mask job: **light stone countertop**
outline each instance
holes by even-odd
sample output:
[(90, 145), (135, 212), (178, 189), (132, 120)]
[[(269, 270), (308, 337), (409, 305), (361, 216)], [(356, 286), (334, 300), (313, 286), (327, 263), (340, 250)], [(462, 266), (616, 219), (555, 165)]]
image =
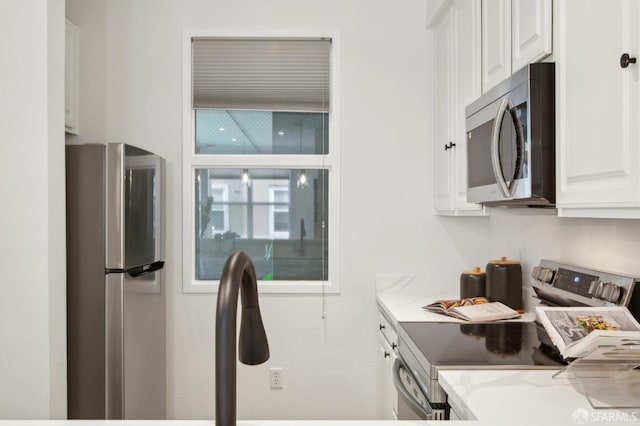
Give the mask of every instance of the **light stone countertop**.
[[(430, 291), (424, 278), (416, 275), (388, 274), (377, 274), (376, 279), (376, 297), (378, 305), (395, 327), (400, 322), (443, 322), (466, 323), (466, 321), (440, 314), (427, 311), (421, 308), (437, 300), (450, 299), (457, 299), (459, 294), (449, 291), (436, 290)], [(530, 322), (535, 320), (535, 311), (530, 307), (535, 304), (530, 292), (526, 289), (525, 307), (529, 308), (520, 318), (509, 321)]]
[(545, 370), (446, 370), (439, 372), (439, 382), (448, 395), (450, 406), (464, 419), (490, 420), (499, 422), (527, 420), (537, 418), (541, 424), (580, 424), (598, 422), (611, 424), (636, 423), (640, 422), (640, 409), (593, 409), (585, 395), (578, 392), (569, 382), (552, 378), (555, 371)]

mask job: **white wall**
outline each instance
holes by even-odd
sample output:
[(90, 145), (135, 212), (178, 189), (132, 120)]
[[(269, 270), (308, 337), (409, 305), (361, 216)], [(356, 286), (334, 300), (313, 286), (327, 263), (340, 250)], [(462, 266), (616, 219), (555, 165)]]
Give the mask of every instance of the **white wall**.
[[(124, 140), (155, 150), (167, 158), (169, 166), (169, 203), (168, 274), (171, 286), (169, 306), (169, 415), (176, 418), (214, 418), (214, 295), (184, 295), (181, 291), (181, 119), (182, 45), (183, 29), (277, 30), (314, 28), (339, 32), (341, 46), (341, 79), (342, 219), (342, 294), (338, 296), (263, 296), (261, 304), (271, 346), (271, 359), (263, 366), (239, 368), (239, 418), (367, 418), (375, 416), (375, 331), (374, 274), (377, 270), (429, 272), (429, 233), (441, 233), (433, 219), (423, 221), (431, 200), (428, 136), (425, 124), (428, 113), (428, 39), (424, 24), (424, 1), (414, 0), (395, 5), (366, 1), (339, 1), (313, 2), (244, 0), (231, 2), (166, 1), (161, 8), (153, 1), (111, 1), (107, 7), (107, 139)], [(269, 391), (268, 369), (275, 366), (284, 368), (284, 390)]]
[[(302, 2), (289, 0), (190, 1), (168, 0), (160, 4), (153, 0), (93, 2), (106, 5), (105, 100), (105, 138), (110, 141), (126, 141), (157, 152), (168, 160), (168, 346), (168, 414), (174, 418), (214, 418), (214, 295), (182, 294), (181, 248), (182, 46), (184, 29), (280, 30), (321, 29), (338, 32), (341, 44), (341, 124), (342, 176), (341, 295), (261, 296), (261, 304), (271, 346), (271, 360), (263, 366), (239, 368), (239, 418), (369, 418), (375, 416), (375, 358), (377, 354), (375, 321), (374, 278), (375, 272), (412, 272), (435, 278), (425, 285), (440, 285), (471, 262), (478, 237), (486, 232), (486, 219), (441, 220), (431, 216), (431, 151), (429, 143), (429, 37), (424, 24), (424, 1), (414, 0), (398, 3), (359, 1)], [(96, 30), (82, 24), (90, 9), (86, 2), (69, 0), (67, 15), (81, 28), (81, 36), (96, 38), (95, 50), (102, 48), (99, 16)], [(284, 390), (268, 390), (269, 367), (284, 367)], [(81, 117), (81, 133), (92, 131)], [(458, 246), (450, 236), (460, 236), (466, 241)]]
[(489, 251), (494, 258), (503, 254), (516, 258), (521, 257), (527, 281), (532, 268), (543, 258), (601, 269), (623, 272), (640, 277), (640, 264), (637, 257), (640, 252), (640, 220), (572, 219), (546, 215), (521, 215), (503, 214), (491, 218), (490, 223), (491, 246)]
[(18, 2), (3, 2), (0, 17), (0, 94), (0, 128), (3, 132), (0, 147), (0, 182), (2, 205), (0, 210), (2, 286), (0, 302), (0, 418), (66, 418), (65, 252), (64, 167), (64, 0), (27, 0)]
[[(182, 294), (181, 234), (182, 40), (184, 29), (278, 30), (311, 28), (338, 31), (341, 44), (341, 142), (342, 176), (341, 294), (328, 296), (263, 295), (260, 300), (273, 356), (264, 366), (239, 367), (239, 418), (368, 418), (376, 415), (375, 365), (378, 354), (375, 324), (374, 273), (415, 273), (424, 276), (424, 285), (457, 291), (459, 272), (502, 255), (522, 259), (528, 272), (541, 256), (639, 273), (634, 260), (640, 239), (637, 221), (575, 220), (517, 214), (500, 215), (489, 218), (453, 218), (432, 216), (432, 173), (430, 79), (430, 37), (424, 26), (424, 1), (410, 0), (396, 3), (364, 0), (309, 2), (289, 0), (162, 0), (68, 0), (68, 15), (81, 29), (81, 58), (81, 82), (96, 80), (81, 92), (81, 131), (77, 139), (124, 141), (158, 152), (168, 160), (168, 205), (167, 276), (169, 287), (168, 316), (168, 413), (171, 418), (214, 418), (214, 295)], [(284, 390), (270, 391), (268, 385), (268, 368), (284, 367)]]

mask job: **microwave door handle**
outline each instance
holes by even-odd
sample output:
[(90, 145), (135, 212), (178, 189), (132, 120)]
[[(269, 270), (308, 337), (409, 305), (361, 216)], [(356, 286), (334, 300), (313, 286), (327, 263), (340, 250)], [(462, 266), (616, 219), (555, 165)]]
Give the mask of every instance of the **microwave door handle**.
[(499, 143), (500, 129), (504, 115), (508, 109), (513, 107), (512, 103), (509, 98), (505, 97), (501, 102), (496, 115), (492, 131), (491, 146), (491, 154), (493, 173), (499, 188), (505, 198), (510, 198), (511, 194), (511, 188), (507, 185), (499, 158)]
[(509, 107), (512, 117), (516, 134), (516, 145), (517, 153), (516, 166), (514, 170), (514, 175), (509, 187), (512, 196), (515, 192), (515, 187), (522, 168), (523, 168), (525, 156), (525, 149), (524, 128), (520, 117), (515, 107)]

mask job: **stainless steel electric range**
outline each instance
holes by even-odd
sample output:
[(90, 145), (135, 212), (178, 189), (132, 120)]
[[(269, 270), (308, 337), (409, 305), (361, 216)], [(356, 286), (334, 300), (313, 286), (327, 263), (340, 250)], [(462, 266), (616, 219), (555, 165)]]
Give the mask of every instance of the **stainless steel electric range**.
[[(398, 358), (395, 369), (399, 391), (405, 402), (419, 419), (448, 419), (449, 413), (446, 394), (438, 383), (438, 371), (449, 369), (560, 369), (566, 364), (553, 345), (542, 327), (536, 322), (503, 322), (462, 324), (449, 323), (401, 322), (398, 328)], [(637, 320), (640, 316), (640, 285), (636, 286), (637, 277), (543, 260), (531, 272), (531, 284), (541, 304), (561, 306), (595, 306), (618, 305), (628, 306)]]

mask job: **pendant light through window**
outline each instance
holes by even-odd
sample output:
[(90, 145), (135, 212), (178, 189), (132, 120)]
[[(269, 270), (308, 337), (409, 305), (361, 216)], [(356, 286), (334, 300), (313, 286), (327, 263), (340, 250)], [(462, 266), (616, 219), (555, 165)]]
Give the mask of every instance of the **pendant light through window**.
[(297, 188), (302, 189), (306, 188), (308, 185), (308, 181), (307, 177), (306, 172), (305, 170), (301, 170), (298, 176), (297, 183)]
[(243, 169), (241, 176), (241, 182), (243, 187), (250, 187), (251, 185), (251, 183), (248, 171), (247, 169)]

